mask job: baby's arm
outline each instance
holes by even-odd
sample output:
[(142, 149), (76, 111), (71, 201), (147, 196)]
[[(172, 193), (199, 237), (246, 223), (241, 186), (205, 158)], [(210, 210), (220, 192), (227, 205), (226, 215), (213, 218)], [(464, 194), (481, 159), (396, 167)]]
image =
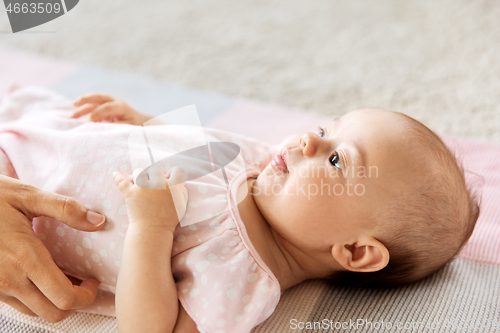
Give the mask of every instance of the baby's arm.
[(148, 125), (161, 125), (163, 123), (152, 117), (138, 112), (123, 101), (112, 97), (108, 95), (92, 93), (82, 96), (75, 100), (73, 104), (77, 108), (71, 118), (78, 118), (88, 114), (90, 114), (89, 121), (94, 122), (108, 121), (109, 122), (136, 125), (140, 126), (148, 121)]
[[(119, 332), (173, 332), (177, 322), (179, 310), (176, 286), (171, 271), (171, 255), (174, 229), (180, 221), (174, 205), (173, 200), (181, 200), (179, 207), (187, 203), (187, 190), (182, 186), (176, 186), (171, 189), (150, 189), (142, 188), (129, 182), (121, 174), (115, 173), (114, 180), (126, 200), (129, 225), (125, 240), (121, 266), (118, 277), (116, 299), (116, 308)], [(177, 168), (170, 171), (170, 181), (183, 182), (185, 176), (182, 169)], [(165, 178), (160, 170), (162, 181), (166, 182)], [(150, 179), (160, 178), (150, 174)], [(180, 218), (185, 213), (179, 212)]]
[(181, 304), (179, 304), (179, 314), (177, 320), (177, 322), (175, 326), (174, 333), (199, 333), (196, 324), (183, 308)]
[(130, 225), (126, 236), (120, 272), (117, 285), (116, 308), (119, 332), (172, 332), (178, 316), (178, 305), (177, 292), (170, 266), (170, 260), (173, 237), (173, 233), (167, 230), (159, 230), (145, 228), (138, 226)]

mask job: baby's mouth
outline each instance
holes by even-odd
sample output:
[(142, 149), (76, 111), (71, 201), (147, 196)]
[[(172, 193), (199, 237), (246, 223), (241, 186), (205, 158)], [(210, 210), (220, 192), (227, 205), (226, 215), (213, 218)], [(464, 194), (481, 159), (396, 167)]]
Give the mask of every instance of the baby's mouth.
[(287, 156), (286, 149), (283, 149), (280, 154), (276, 155), (271, 162), (272, 166), (279, 170), (283, 171), (281, 172), (289, 173), (286, 160)]

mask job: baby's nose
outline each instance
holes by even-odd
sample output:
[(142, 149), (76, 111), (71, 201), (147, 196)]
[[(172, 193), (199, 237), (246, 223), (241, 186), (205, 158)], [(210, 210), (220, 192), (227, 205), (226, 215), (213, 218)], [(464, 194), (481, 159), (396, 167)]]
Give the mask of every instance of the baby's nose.
[(304, 155), (309, 156), (313, 155), (316, 151), (317, 147), (318, 146), (320, 137), (316, 134), (311, 132), (309, 132), (305, 134), (300, 138), (300, 146), (302, 147)]

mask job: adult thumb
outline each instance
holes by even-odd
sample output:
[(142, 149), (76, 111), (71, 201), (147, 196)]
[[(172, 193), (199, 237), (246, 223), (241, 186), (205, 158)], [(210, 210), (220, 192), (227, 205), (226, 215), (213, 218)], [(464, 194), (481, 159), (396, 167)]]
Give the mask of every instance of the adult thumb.
[(25, 198), (24, 202), (21, 201), (25, 215), (32, 218), (40, 216), (45, 216), (53, 218), (73, 228), (84, 231), (95, 231), (100, 229), (104, 226), (105, 220), (105, 216), (90, 210), (85, 207), (72, 198), (35, 188)]

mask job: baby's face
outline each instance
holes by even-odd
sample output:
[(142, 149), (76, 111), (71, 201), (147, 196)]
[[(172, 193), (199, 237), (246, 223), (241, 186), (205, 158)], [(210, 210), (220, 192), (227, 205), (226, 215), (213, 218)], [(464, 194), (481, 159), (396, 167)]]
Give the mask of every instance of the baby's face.
[(259, 176), (252, 190), (257, 206), (270, 225), (290, 243), (304, 250), (323, 250), (337, 242), (355, 242), (360, 235), (375, 236), (376, 230), (383, 230), (383, 225), (379, 226), (373, 225), (372, 212), (383, 205), (386, 197), (395, 195), (411, 183), (405, 181), (411, 173), (418, 173), (416, 154), (407, 148), (408, 137), (404, 120), (402, 115), (388, 111), (378, 110), (358, 110), (346, 114), (323, 128), (324, 132), (313, 133), (309, 132), (288, 142), (282, 149), (283, 157), (279, 155), (269, 164)]

